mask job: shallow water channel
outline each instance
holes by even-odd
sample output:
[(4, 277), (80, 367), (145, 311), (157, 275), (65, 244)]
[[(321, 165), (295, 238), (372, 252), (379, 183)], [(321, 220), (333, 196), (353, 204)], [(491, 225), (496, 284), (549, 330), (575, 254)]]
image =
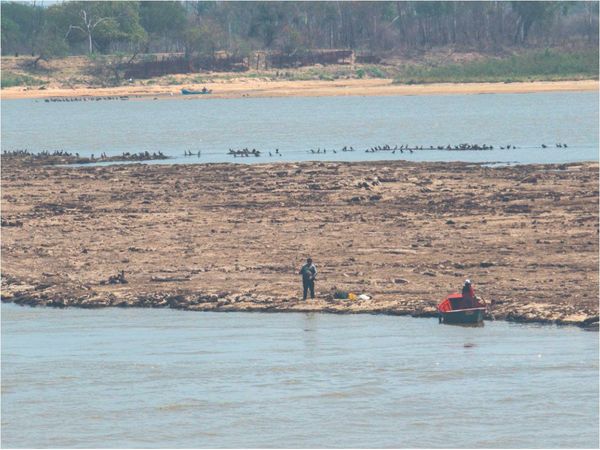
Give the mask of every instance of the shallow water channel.
[(538, 326), (488, 321), (481, 329), (439, 324), (436, 319), (365, 315), (234, 313), (204, 313), (163, 309), (106, 309), (96, 310), (33, 308), (2, 304), (2, 447), (496, 447), (597, 447), (599, 443), (598, 420), (598, 335), (573, 327)]
[[(556, 163), (598, 160), (598, 92), (558, 92), (552, 93), (468, 95), (427, 95), (417, 96), (211, 99), (203, 98), (134, 99), (126, 101), (63, 102), (47, 103), (42, 100), (2, 100), (2, 150), (27, 149), (34, 152), (61, 149), (87, 156), (94, 154), (119, 155), (123, 152), (160, 151), (173, 158), (154, 163), (196, 163), (219, 162), (266, 163), (281, 161), (363, 161), (386, 160), (493, 162), (512, 163)], [(384, 152), (364, 153), (367, 148), (386, 145), (436, 147), (463, 143), (494, 145), (494, 151), (449, 151), (429, 150), (399, 153)], [(246, 147), (263, 151), (261, 157), (235, 158), (227, 154), (230, 148), (239, 149)], [(352, 146), (356, 152), (340, 152), (344, 146)], [(183, 157), (187, 150), (202, 156)], [(327, 150), (327, 153), (311, 154), (311, 150)], [(567, 144), (567, 148), (557, 148), (556, 143)], [(510, 145), (510, 150), (500, 149)]]

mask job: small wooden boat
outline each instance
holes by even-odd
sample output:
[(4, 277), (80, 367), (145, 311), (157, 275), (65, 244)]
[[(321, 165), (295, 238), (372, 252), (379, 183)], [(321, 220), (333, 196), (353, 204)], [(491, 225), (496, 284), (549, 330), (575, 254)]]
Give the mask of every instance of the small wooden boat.
[(182, 88), (181, 91), (182, 95), (201, 95), (210, 94), (212, 93), (212, 89), (207, 89), (205, 88), (201, 90), (193, 90)]
[(478, 323), (483, 321), (484, 315), (486, 308), (485, 304), (480, 301), (477, 297), (473, 300), (463, 298), (462, 294), (458, 293), (454, 293), (447, 297), (438, 305), (439, 319), (440, 323)]

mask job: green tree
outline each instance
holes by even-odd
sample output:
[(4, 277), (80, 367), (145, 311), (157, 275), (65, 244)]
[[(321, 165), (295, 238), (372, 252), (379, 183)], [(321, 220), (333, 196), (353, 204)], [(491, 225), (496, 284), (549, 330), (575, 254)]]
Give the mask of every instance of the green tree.
[(251, 24), (249, 34), (250, 37), (256, 37), (261, 39), (265, 47), (269, 48), (275, 42), (283, 16), (283, 12), (279, 3), (276, 2), (270, 3), (261, 2), (257, 4), (257, 8), (255, 13), (251, 19)]
[(100, 52), (107, 54), (136, 52), (140, 49), (161, 52), (184, 48), (188, 52), (205, 54), (225, 49), (242, 55), (256, 49), (277, 50), (292, 53), (311, 48), (349, 48), (357, 50), (370, 49), (376, 52), (406, 52), (450, 45), (459, 50), (476, 48), (501, 52), (507, 47), (519, 47), (533, 45), (598, 45), (598, 2), (502, 1), (461, 1), (451, 2), (429, 1), (371, 2), (363, 1), (341, 2), (258, 1), (254, 2), (166, 1), (74, 1), (55, 2), (45, 9), (39, 0), (27, 2), (0, 1), (1, 15), (2, 53), (60, 54), (67, 48), (73, 54)]
[(41, 17), (42, 12), (40, 7), (33, 3), (7, 2), (0, 3), (1, 25), (1, 33), (2, 53), (24, 52), (33, 53), (35, 49), (37, 35), (39, 34)]
[(166, 46), (169, 41), (175, 41), (181, 38), (186, 25), (186, 10), (182, 3), (178, 1), (142, 1), (140, 4), (140, 23), (149, 36), (149, 41), (162, 40)]
[(187, 29), (184, 36), (186, 53), (189, 56), (194, 53), (204, 56), (213, 55), (216, 51), (225, 47), (225, 42), (226, 38), (221, 27), (217, 22), (210, 20), (204, 20), (202, 24), (197, 26), (193, 26)]
[(63, 15), (63, 19), (67, 24), (66, 38), (74, 42), (85, 40), (88, 53), (92, 54), (95, 47), (101, 50), (106, 51), (111, 43), (122, 42), (138, 45), (145, 41), (147, 34), (139, 22), (139, 4), (135, 2), (95, 2), (70, 2), (58, 5)]
[(39, 35), (37, 47), (37, 57), (33, 62), (34, 69), (36, 68), (40, 60), (48, 61), (49, 59), (66, 55), (69, 51), (69, 47), (67, 42), (64, 38), (64, 34), (61, 29), (59, 17), (56, 16), (56, 11), (48, 10), (44, 16), (44, 18)]
[(19, 23), (7, 14), (2, 11), (1, 18), (1, 38), (2, 54), (17, 52), (20, 50), (17, 44), (21, 41), (22, 33)]
[(514, 38), (514, 41), (521, 44), (527, 41), (531, 27), (534, 23), (543, 21), (553, 16), (561, 7), (561, 2), (529, 1), (512, 1), (511, 3), (512, 9), (516, 12), (518, 17), (517, 22), (517, 26)]

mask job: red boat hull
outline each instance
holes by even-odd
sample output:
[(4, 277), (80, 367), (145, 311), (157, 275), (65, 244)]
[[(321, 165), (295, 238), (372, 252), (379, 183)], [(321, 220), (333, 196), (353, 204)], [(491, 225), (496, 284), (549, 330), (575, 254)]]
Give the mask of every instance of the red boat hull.
[(440, 323), (479, 323), (483, 320), (486, 309), (485, 305), (481, 303), (476, 299), (464, 299), (461, 294), (451, 294), (438, 305), (438, 311), (440, 315)]

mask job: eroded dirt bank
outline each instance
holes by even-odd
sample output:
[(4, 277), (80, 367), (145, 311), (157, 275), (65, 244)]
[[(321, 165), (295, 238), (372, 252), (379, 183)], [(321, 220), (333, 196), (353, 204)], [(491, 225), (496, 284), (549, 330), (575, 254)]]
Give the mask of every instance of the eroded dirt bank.
[[(472, 278), (477, 293), (493, 305), (493, 315), (498, 319), (545, 322), (585, 326), (598, 321), (598, 163), (490, 168), (472, 164), (391, 162), (363, 163), (296, 163), (260, 165), (133, 165), (101, 167), (29, 167), (12, 158), (2, 163), (2, 301), (34, 305), (96, 307), (111, 306), (137, 306), (228, 311), (309, 311), (435, 315), (435, 305), (448, 293), (458, 289), (464, 278)], [(298, 271), (306, 256), (311, 254), (319, 269), (316, 301), (302, 302)], [(332, 299), (333, 288), (369, 295), (371, 301)], [(110, 284), (121, 270), (127, 283)]]

